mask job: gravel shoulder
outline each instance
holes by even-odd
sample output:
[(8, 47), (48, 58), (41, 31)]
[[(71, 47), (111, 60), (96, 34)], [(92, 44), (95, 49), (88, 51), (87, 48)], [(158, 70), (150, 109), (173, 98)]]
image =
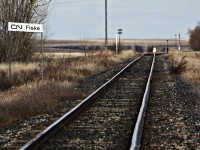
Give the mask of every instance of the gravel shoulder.
[(156, 66), (154, 72), (153, 82), (152, 84), (153, 88), (151, 93), (151, 97), (149, 101), (147, 113), (147, 119), (145, 123), (145, 127), (143, 131), (144, 135), (143, 134), (142, 149), (163, 149), (184, 149), (199, 150), (200, 148), (200, 94), (190, 85), (182, 80), (179, 75), (171, 74), (171, 62), (166, 55), (156, 57)]

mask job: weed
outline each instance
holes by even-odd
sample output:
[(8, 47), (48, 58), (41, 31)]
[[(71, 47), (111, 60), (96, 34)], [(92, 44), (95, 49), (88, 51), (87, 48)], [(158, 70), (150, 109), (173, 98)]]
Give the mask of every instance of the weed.
[(185, 55), (181, 58), (180, 62), (176, 62), (175, 64), (174, 59), (173, 57), (172, 64), (172, 73), (176, 74), (180, 74), (186, 71), (188, 61), (186, 60), (187, 56)]
[(175, 57), (173, 57), (175, 62), (180, 62), (185, 55), (187, 55), (187, 68), (184, 69), (186, 70), (181, 73), (181, 77), (182, 79), (190, 84), (192, 84), (195, 88), (196, 86), (196, 90), (200, 91), (200, 62), (199, 55), (200, 57), (199, 53), (200, 54), (199, 52), (193, 52), (189, 51), (191, 52), (177, 52), (175, 53), (174, 51), (173, 56)]

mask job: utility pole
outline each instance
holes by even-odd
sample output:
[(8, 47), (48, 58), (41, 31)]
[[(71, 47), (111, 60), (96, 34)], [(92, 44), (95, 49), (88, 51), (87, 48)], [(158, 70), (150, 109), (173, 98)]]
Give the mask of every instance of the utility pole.
[(182, 49), (179, 47), (181, 47), (180, 44), (180, 31), (179, 34), (179, 45), (178, 50)]
[(108, 36), (107, 38), (108, 31), (107, 24), (108, 24), (107, 17), (107, 0), (105, 0), (105, 49), (107, 49), (108, 38), (107, 40)]

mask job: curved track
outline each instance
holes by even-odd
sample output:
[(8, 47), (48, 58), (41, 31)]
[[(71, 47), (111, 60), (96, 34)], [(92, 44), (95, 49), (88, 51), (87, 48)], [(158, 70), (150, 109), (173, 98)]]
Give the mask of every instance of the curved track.
[[(149, 91), (148, 85), (149, 86), (151, 77), (149, 77), (149, 72), (153, 71), (152, 67), (154, 63), (151, 62), (154, 60), (152, 55), (146, 55), (132, 62), (110, 80), (89, 96), (73, 109), (67, 113), (32, 140), (20, 149), (128, 149), (133, 146), (131, 141), (133, 133), (136, 123), (141, 105), (144, 106), (142, 100), (148, 95), (145, 91), (146, 88)], [(137, 143), (140, 136), (137, 135)], [(136, 148), (139, 145), (135, 144)], [(144, 116), (143, 112), (141, 116)], [(147, 82), (149, 83), (147, 86)]]

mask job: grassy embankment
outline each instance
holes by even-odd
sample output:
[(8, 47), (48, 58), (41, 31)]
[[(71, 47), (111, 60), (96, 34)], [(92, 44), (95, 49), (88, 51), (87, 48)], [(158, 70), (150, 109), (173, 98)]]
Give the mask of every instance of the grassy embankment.
[(194, 85), (195, 88), (199, 91), (200, 91), (200, 52), (188, 51), (174, 51), (171, 53), (173, 57), (175, 62), (175, 66), (177, 66), (181, 61), (184, 56), (185, 56), (185, 59), (183, 60), (187, 61), (186, 68), (181, 74), (181, 76), (184, 80), (190, 84)]
[(107, 69), (123, 61), (129, 57), (134, 55), (133, 51), (126, 52), (119, 55), (114, 55), (107, 51), (101, 55), (91, 56), (86, 58), (82, 57), (73, 57), (63, 56), (61, 57), (52, 55), (45, 58), (44, 77), (41, 81), (40, 68), (39, 63), (28, 63), (30, 64), (14, 63), (12, 65), (12, 80), (9, 79), (8, 72), (8, 64), (0, 64), (0, 127), (4, 126), (23, 119), (32, 116), (40, 114), (48, 113), (57, 109), (59, 110), (60, 102), (69, 100), (70, 99), (81, 99), (86, 95), (74, 89), (74, 87), (86, 78), (97, 73)]

